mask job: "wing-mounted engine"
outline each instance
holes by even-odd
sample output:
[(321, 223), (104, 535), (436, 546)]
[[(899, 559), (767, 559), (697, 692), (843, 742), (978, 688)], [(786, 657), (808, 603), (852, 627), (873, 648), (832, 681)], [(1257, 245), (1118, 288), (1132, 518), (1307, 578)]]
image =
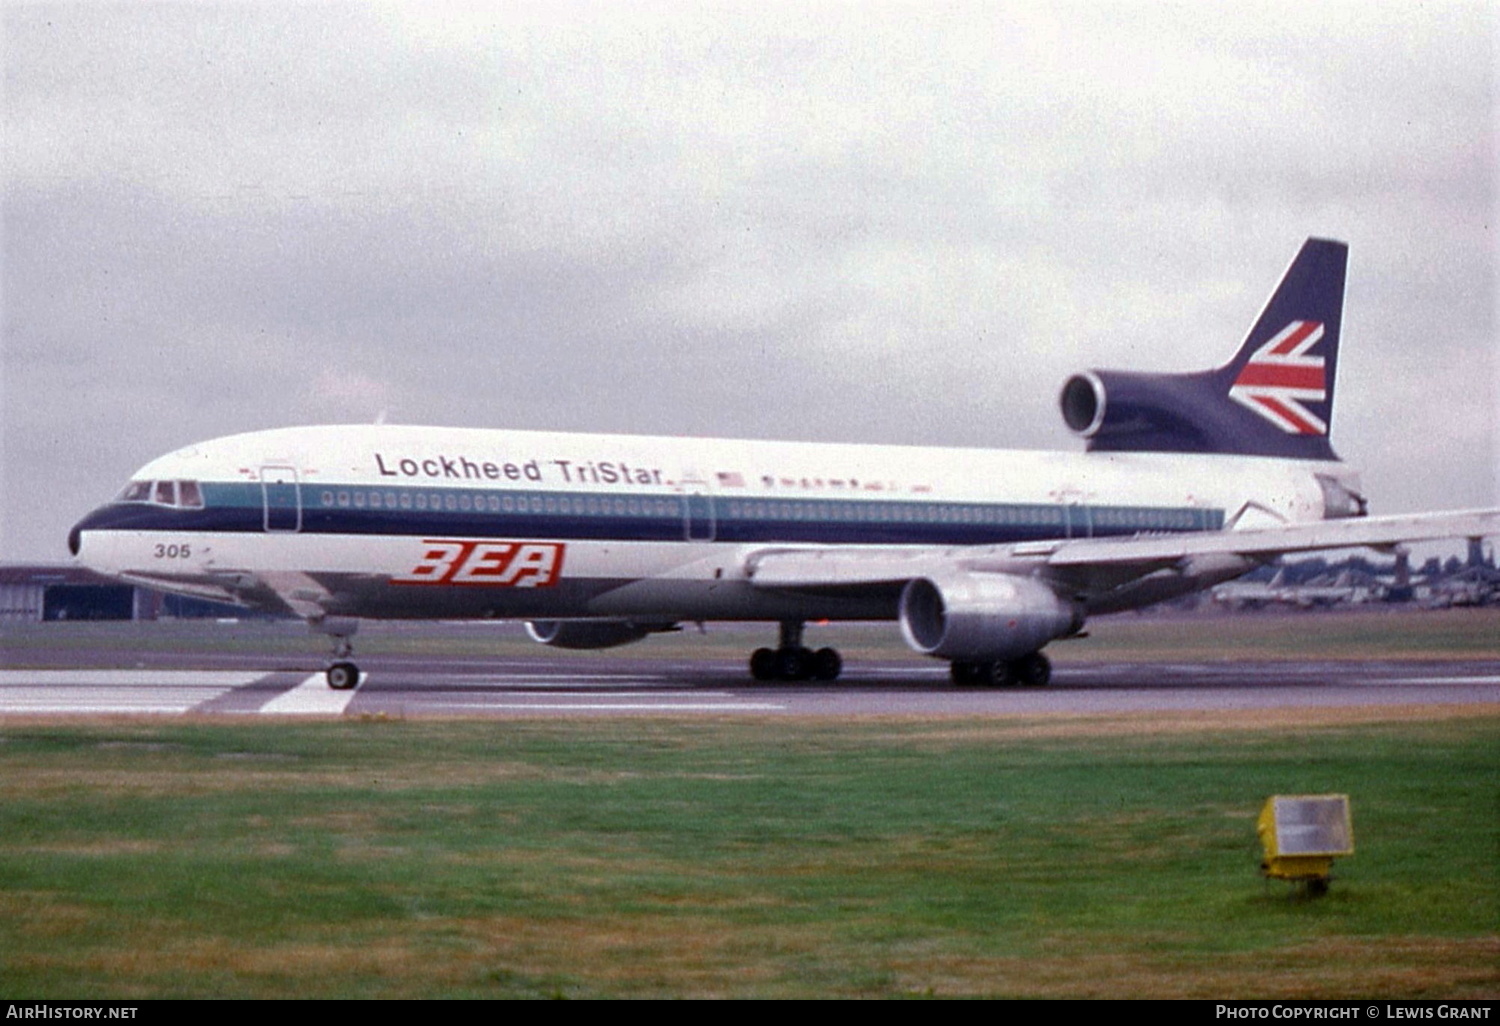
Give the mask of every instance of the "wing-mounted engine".
[(1082, 624), (1082, 611), (1073, 603), (1060, 598), (1050, 587), (1034, 579), (1007, 574), (955, 570), (951, 573), (920, 577), (910, 580), (903, 589), (899, 607), (899, 621), (907, 643), (917, 651), (935, 657), (976, 663), (1015, 659), (1034, 653), (1052, 640), (1078, 632)]
[(527, 621), (526, 628), (529, 637), (542, 644), (565, 649), (586, 650), (612, 648), (640, 641), (652, 633), (669, 632), (678, 629), (675, 622), (639, 622), (631, 620), (610, 619), (606, 620), (551, 620)]
[(1329, 443), (1348, 247), (1339, 241), (1308, 238), (1232, 360), (1215, 370), (1170, 374), (1094, 370), (1072, 376), (1064, 385), (1060, 398), (1062, 415), (1069, 428), (1086, 439), (1090, 451), (1213, 453), (1329, 461), (1337, 460)]

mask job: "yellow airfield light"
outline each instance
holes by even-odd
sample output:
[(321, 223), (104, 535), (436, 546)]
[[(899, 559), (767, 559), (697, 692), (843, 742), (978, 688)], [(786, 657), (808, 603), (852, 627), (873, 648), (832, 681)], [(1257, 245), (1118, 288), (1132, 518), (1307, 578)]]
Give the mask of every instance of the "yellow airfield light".
[(1276, 795), (1267, 800), (1257, 821), (1257, 831), (1266, 854), (1260, 868), (1266, 877), (1302, 883), (1312, 895), (1326, 894), (1333, 858), (1353, 855), (1353, 835), (1348, 796), (1344, 795)]

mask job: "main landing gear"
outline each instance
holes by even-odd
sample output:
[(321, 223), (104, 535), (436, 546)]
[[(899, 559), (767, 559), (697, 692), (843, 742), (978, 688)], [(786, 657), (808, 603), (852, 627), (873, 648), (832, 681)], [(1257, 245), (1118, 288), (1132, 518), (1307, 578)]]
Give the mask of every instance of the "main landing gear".
[(1038, 651), (1014, 660), (989, 662), (952, 661), (950, 671), (951, 678), (956, 685), (969, 686), (1010, 687), (1016, 686), (1039, 687), (1044, 686), (1051, 680), (1051, 662)]
[(752, 677), (759, 681), (831, 681), (837, 679), (842, 670), (842, 658), (835, 649), (826, 647), (814, 651), (802, 645), (803, 624), (799, 621), (783, 621), (780, 625), (780, 637), (778, 649), (758, 648), (752, 654), (749, 664)]

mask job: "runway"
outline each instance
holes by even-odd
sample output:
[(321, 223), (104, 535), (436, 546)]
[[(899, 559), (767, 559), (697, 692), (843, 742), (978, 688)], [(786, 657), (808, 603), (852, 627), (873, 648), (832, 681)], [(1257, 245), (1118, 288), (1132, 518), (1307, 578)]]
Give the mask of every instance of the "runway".
[(1063, 664), (1047, 688), (982, 689), (954, 687), (940, 664), (902, 663), (855, 665), (835, 684), (762, 684), (748, 680), (739, 664), (631, 659), (614, 664), (562, 655), (552, 658), (371, 660), (356, 691), (333, 692), (314, 668), (163, 669), (0, 669), (0, 718), (91, 716), (327, 717), (400, 717), (803, 716), (854, 719), (885, 716), (985, 717), (1459, 704), (1500, 704), (1500, 661), (1245, 662)]

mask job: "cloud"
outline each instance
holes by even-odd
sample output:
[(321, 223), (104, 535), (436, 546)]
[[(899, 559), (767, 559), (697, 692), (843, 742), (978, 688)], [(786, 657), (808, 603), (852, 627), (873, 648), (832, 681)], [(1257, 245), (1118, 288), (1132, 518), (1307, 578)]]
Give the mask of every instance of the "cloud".
[(350, 370), (323, 366), (308, 383), (301, 399), (302, 405), (333, 422), (348, 419), (387, 420), (399, 397), (399, 390), (387, 383)]
[(1081, 367), (1179, 368), (1215, 364), (1231, 351), (1304, 236), (1325, 233), (1352, 243), (1338, 447), (1362, 459), (1384, 509), (1496, 501), (1496, 147), (1492, 5), (1089, 4), (751, 5), (5, 5), (3, 324), (4, 557), (55, 551), (59, 528), (154, 454), (207, 437), (287, 423), (390, 415), (401, 422), (976, 445), (1072, 446), (1053, 405), (1062, 378)]

